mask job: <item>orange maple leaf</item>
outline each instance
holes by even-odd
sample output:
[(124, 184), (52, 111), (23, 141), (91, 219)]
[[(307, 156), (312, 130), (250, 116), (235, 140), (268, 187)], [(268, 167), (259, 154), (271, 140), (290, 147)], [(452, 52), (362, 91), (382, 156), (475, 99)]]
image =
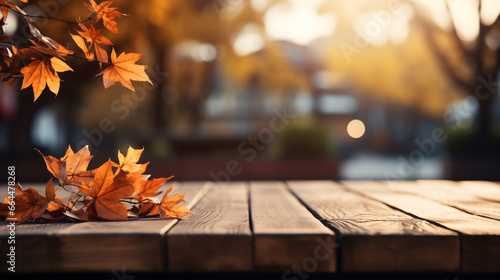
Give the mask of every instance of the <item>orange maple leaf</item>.
[(154, 199), (148, 198), (144, 200), (143, 200), (141, 204), (140, 203), (140, 208), (137, 214), (140, 217), (154, 216), (158, 215), (158, 212), (160, 204), (157, 199)]
[(16, 185), (15, 188), (18, 193), (19, 194), (14, 197), (15, 209), (13, 218), (17, 218), (18, 222), (26, 221), (30, 219), (35, 219), (43, 213), (49, 203), (49, 201), (43, 196), (39, 194), (35, 189), (29, 188), (24, 191), (20, 185)]
[(157, 191), (165, 182), (174, 177), (175, 176), (172, 176), (168, 178), (160, 178), (154, 179), (150, 181), (146, 180), (141, 180), (136, 184), (134, 185), (135, 189), (136, 197), (134, 198), (138, 201), (141, 201), (149, 197), (153, 197), (157, 195), (158, 193)]
[(88, 204), (87, 211), (90, 216), (97, 219), (112, 220), (127, 220), (127, 207), (120, 200), (131, 196), (134, 192), (134, 181), (140, 178), (140, 175), (131, 175), (121, 172), (114, 176), (112, 170), (112, 163), (110, 160), (95, 170), (95, 179), (87, 186), (79, 187), (83, 193), (91, 198), (91, 200)]
[(106, 89), (113, 85), (117, 82), (121, 83), (123, 86), (133, 91), (134, 89), (131, 80), (138, 81), (146, 81), (153, 85), (148, 76), (145, 72), (147, 66), (134, 64), (143, 56), (141, 54), (133, 53), (126, 54), (122, 52), (117, 58), (114, 48), (111, 55), (111, 65), (99, 74), (96, 76), (103, 75), (103, 82)]
[[(0, 73), (0, 80), (6, 83), (10, 89), (19, 76), (20, 71), (22, 62), (22, 60), (18, 54), (17, 48), (12, 45), (12, 53), (7, 47), (3, 50), (1, 55), (5, 55), (4, 56), (2, 71), (3, 73)], [(8, 37), (6, 36), (0, 36), (0, 41), (2, 41), (2, 37)], [(4, 69), (8, 71), (3, 72)], [(2, 85), (3, 88), (3, 82)]]
[(90, 0), (90, 4), (85, 4), (91, 12), (88, 17), (94, 17), (96, 22), (102, 19), (104, 25), (107, 29), (116, 34), (119, 34), (117, 24), (114, 19), (118, 18), (129, 15), (117, 11), (117, 7), (110, 7), (111, 4), (113, 4), (113, 0), (101, 2), (98, 6), (94, 0)]
[(77, 45), (84, 53), (86, 58), (88, 59), (92, 59), (94, 58), (94, 54), (90, 52), (89, 51), (86, 45), (84, 38), (78, 35), (75, 35), (70, 32), (70, 34)]
[(69, 153), (62, 165), (60, 170), (59, 179), (65, 184), (73, 184), (77, 185), (90, 182), (94, 176), (93, 171), (87, 171), (87, 168), (93, 156), (90, 153), (88, 146), (85, 146), (76, 153), (74, 154)]
[(62, 185), (74, 185), (78, 186), (90, 183), (94, 177), (94, 171), (88, 171), (87, 168), (93, 156), (91, 156), (87, 145), (81, 149), (75, 154), (69, 145), (66, 154), (60, 159), (55, 158), (52, 156), (45, 156), (38, 150), (37, 150), (44, 158), (47, 168), (52, 175), (58, 179)]
[(181, 194), (182, 195), (177, 194), (171, 195), (173, 196), (168, 196), (174, 186), (172, 184), (169, 189), (165, 193), (162, 199), (158, 209), (158, 214), (163, 218), (177, 218), (184, 219), (186, 214), (193, 214), (186, 205), (175, 205), (185, 200), (184, 199), (185, 193)]
[(129, 147), (127, 151), (127, 155), (125, 157), (119, 150), (118, 152), (118, 156), (119, 164), (113, 164), (120, 169), (116, 171), (118, 172), (120, 170), (127, 172), (135, 173), (136, 172), (141, 174), (144, 173), (146, 168), (149, 163), (150, 162), (148, 162), (144, 164), (136, 164), (139, 160), (144, 149), (145, 148), (139, 149), (135, 149), (130, 146)]
[(60, 220), (65, 217), (64, 212), (66, 211), (66, 207), (64, 207), (63, 200), (59, 197), (55, 196), (54, 201), (49, 202), (49, 203), (46, 209), (41, 215), (37, 217), (34, 221), (39, 222), (56, 222)]
[(102, 62), (108, 62), (108, 56), (106, 52), (99, 44), (108, 45), (113, 45), (111, 41), (107, 38), (101, 35), (101, 30), (99, 29), (96, 30), (91, 22), (88, 28), (80, 22), (79, 25), (82, 31), (78, 30), (76, 31), (80, 34), (81, 38), (84, 38), (90, 45), (86, 51), (86, 45), (82, 46), (81, 40), (75, 37), (79, 35), (74, 35), (70, 33), (72, 36), (75, 42), (82, 50), (86, 55), (87, 59), (94, 59), (94, 53), (95, 55), (95, 59)]
[(47, 47), (34, 40), (29, 39), (29, 41), (35, 46), (31, 46), (27, 48), (19, 49), (19, 53), (20, 53), (24, 56), (33, 60), (40, 60), (45, 57), (49, 56), (50, 57), (55, 57), (62, 58), (61, 54), (59, 54), (56, 50), (51, 47)]
[(41, 57), (40, 59), (36, 59), (32, 62), (26, 66), (19, 71), (24, 75), (23, 83), (21, 89), (27, 88), (31, 85), (33, 87), (34, 97), (35, 102), (47, 85), (56, 96), (58, 92), (60, 85), (60, 79), (57, 72), (73, 71), (68, 65), (58, 58), (56, 57), (49, 58), (45, 57)]

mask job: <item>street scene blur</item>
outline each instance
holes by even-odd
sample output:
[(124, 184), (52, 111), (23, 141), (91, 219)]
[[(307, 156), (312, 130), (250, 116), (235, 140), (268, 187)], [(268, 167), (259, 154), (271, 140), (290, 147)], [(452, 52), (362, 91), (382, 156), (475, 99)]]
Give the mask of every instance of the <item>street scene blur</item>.
[[(0, 89), (0, 149), (2, 169), (14, 164), (20, 181), (46, 181), (50, 176), (43, 168), (43, 159), (33, 148), (61, 158), (69, 145), (76, 151), (88, 144), (96, 163), (116, 158), (116, 148), (125, 153), (128, 146), (145, 149), (142, 160), (150, 162), (147, 172), (153, 175), (175, 175), (176, 180), (191, 180), (354, 179), (399, 180), (431, 179), (472, 180), (500, 180), (500, 102), (498, 98), (498, 75), (500, 64), (500, 0), (469, 0), (457, 1), (435, 0), (406, 1), (384, 0), (153, 0), (144, 1), (117, 0), (114, 5), (129, 16), (117, 19), (121, 34), (107, 34), (117, 50), (144, 54), (139, 63), (148, 66), (146, 71), (154, 85), (134, 82), (135, 92), (117, 85), (104, 90), (101, 79), (95, 77), (97, 66), (68, 60), (78, 71), (61, 74), (62, 83), (58, 97), (47, 91), (34, 103), (32, 91), (20, 89), (21, 83)], [(23, 9), (29, 14), (69, 20), (89, 12), (81, 1), (32, 1)], [(33, 21), (43, 33), (65, 46), (75, 47), (67, 31), (72, 27), (67, 23), (42, 17)], [(22, 28), (14, 12), (5, 26), (7, 35), (21, 34)]]

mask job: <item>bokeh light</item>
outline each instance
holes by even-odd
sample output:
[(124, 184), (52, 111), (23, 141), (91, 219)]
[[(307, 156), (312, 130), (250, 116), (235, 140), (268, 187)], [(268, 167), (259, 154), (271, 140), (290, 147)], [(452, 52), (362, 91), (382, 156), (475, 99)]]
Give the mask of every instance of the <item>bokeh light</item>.
[(350, 137), (355, 138), (359, 138), (363, 136), (365, 132), (365, 126), (363, 122), (359, 120), (355, 119), (351, 121), (350, 121), (347, 127), (347, 131)]

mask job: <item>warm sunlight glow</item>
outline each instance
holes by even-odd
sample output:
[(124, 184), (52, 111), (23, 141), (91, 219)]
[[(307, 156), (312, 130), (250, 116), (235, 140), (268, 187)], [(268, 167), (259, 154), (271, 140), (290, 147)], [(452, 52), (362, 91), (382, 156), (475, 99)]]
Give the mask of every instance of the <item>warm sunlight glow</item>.
[(460, 1), (448, 1), (451, 12), (452, 18), (456, 29), (460, 38), (465, 41), (472, 41), (476, 39), (479, 33), (479, 20), (478, 5), (478, 1), (472, 0), (464, 0)]
[(261, 35), (259, 31), (259, 27), (254, 24), (247, 24), (234, 40), (233, 43), (233, 47), (237, 55), (244, 56), (255, 52), (261, 50), (264, 46), (264, 40)]
[(377, 46), (384, 46), (389, 40), (395, 44), (401, 44), (405, 42), (409, 34), (410, 30), (409, 24), (413, 16), (413, 9), (408, 3), (401, 3), (397, 13), (391, 13), (385, 10), (374, 10), (359, 14), (355, 19), (353, 23), (353, 27), (356, 33), (372, 45)]
[(268, 4), (268, 0), (251, 0), (250, 2), (252, 9), (258, 12), (260, 12), (264, 10)]
[(264, 18), (267, 33), (271, 37), (278, 40), (287, 40), (298, 44), (305, 45), (309, 44), (313, 40), (334, 32), (336, 24), (334, 19), (331, 14), (317, 15), (317, 7), (324, 1), (320, 0), (311, 0), (307, 1), (301, 0), (288, 0), (290, 1), (280, 2), (269, 9)]
[(481, 12), (480, 17), (481, 15), (481, 21), (486, 25), (490, 25), (496, 20), (500, 13), (500, 1), (496, 0), (482, 0), (481, 5)]
[(445, 30), (449, 30), (451, 26), (451, 19), (449, 13), (448, 13), (445, 0), (420, 0), (418, 3), (423, 5), (427, 7), (430, 13), (430, 16), (433, 21), (438, 25)]
[(363, 136), (365, 132), (365, 126), (363, 122), (359, 120), (355, 119), (351, 121), (350, 121), (347, 127), (347, 131), (350, 137), (355, 138), (359, 138)]

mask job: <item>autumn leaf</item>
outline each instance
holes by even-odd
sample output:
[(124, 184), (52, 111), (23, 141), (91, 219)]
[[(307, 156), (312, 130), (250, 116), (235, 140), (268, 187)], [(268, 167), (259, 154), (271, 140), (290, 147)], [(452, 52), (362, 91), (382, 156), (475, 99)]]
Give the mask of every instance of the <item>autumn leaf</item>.
[(55, 158), (52, 156), (44, 156), (38, 149), (37, 151), (41, 154), (45, 161), (48, 171), (64, 185), (77, 185), (88, 184), (94, 177), (94, 171), (87, 171), (87, 168), (93, 156), (91, 156), (87, 145), (75, 154), (69, 146), (65, 155), (60, 159)]
[(69, 50), (60, 44), (54, 41), (54, 45), (58, 48), (55, 49), (59, 55), (64, 56), (70, 55), (74, 53), (73, 51)]
[(84, 53), (86, 58), (89, 59), (93, 59), (94, 57), (93, 53), (89, 52), (89, 51), (86, 45), (84, 38), (78, 35), (75, 35), (71, 33), (70, 34), (74, 41), (77, 45)]
[(81, 40), (78, 39), (76, 35), (71, 34), (77, 45), (85, 52), (88, 59), (94, 59), (94, 53), (95, 55), (95, 59), (102, 62), (108, 62), (108, 56), (106, 52), (99, 44), (108, 45), (113, 45), (111, 41), (107, 38), (101, 35), (101, 30), (96, 30), (92, 24), (90, 24), (88, 29), (83, 23), (79, 23), (81, 30), (77, 30), (80, 36), (86, 40), (91, 45), (86, 53), (85, 47), (81, 46)]
[(34, 96), (34, 100), (36, 101), (46, 86), (56, 95), (58, 93), (60, 85), (60, 78), (56, 72), (73, 71), (69, 66), (59, 59), (55, 57), (49, 58), (44, 57), (35, 60), (26, 66), (19, 71), (24, 75), (23, 83), (21, 89), (27, 88), (31, 85), (33, 88)]
[(118, 200), (128, 198), (134, 193), (134, 189), (133, 185), (134, 181), (140, 178), (140, 175), (131, 175), (121, 172), (114, 176), (112, 169), (112, 163), (110, 160), (95, 170), (95, 178), (89, 185), (80, 188), (83, 193), (92, 199), (88, 205), (88, 214), (94, 218), (109, 220), (127, 220), (127, 206)]
[(143, 217), (154, 216), (158, 215), (158, 212), (160, 204), (159, 202), (151, 201), (151, 198), (148, 198), (140, 204), (140, 209), (137, 214), (139, 217)]
[(116, 23), (114, 19), (118, 18), (129, 15), (117, 11), (117, 7), (110, 7), (114, 0), (109, 1), (105, 1), (97, 5), (94, 0), (90, 0), (90, 4), (85, 4), (89, 9), (92, 13), (88, 17), (94, 17), (96, 22), (102, 19), (104, 25), (107, 29), (116, 34), (119, 34), (118, 28)]
[(139, 160), (144, 149), (145, 148), (139, 149), (135, 149), (130, 146), (129, 147), (127, 151), (127, 155), (125, 157), (119, 150), (118, 152), (118, 156), (119, 164), (113, 164), (120, 169), (126, 172), (133, 172), (144, 173), (146, 168), (149, 163), (149, 162), (145, 164), (136, 164)]
[(131, 53), (128, 54), (122, 53), (117, 57), (114, 48), (111, 55), (111, 65), (99, 74), (96, 76), (103, 75), (103, 82), (106, 89), (113, 85), (117, 82), (121, 83), (123, 86), (133, 91), (134, 89), (131, 80), (136, 81), (146, 81), (153, 84), (145, 72), (146, 66), (142, 65), (138, 65), (134, 64), (143, 56), (141, 54)]
[(53, 183), (52, 178), (47, 182), (45, 191), (45, 195), (48, 201), (51, 201), (55, 199), (55, 192)]
[(104, 1), (98, 5), (96, 3), (94, 0), (90, 0), (89, 3), (90, 4), (84, 3), (87, 6), (91, 12), (89, 15), (89, 17), (93, 17), (97, 19), (101, 19), (103, 14), (105, 13), (106, 9), (109, 9), (109, 7), (112, 3), (113, 5), (113, 0), (108, 1)]
[(64, 212), (64, 216), (65, 215), (71, 218), (76, 219), (80, 221), (88, 221), (89, 219), (89, 217), (86, 211), (82, 209), (80, 209), (78, 210), (69, 212), (69, 211)]
[(17, 218), (18, 222), (26, 221), (30, 219), (34, 219), (42, 214), (49, 203), (46, 198), (39, 194), (35, 189), (29, 188), (24, 191), (20, 185), (16, 185), (15, 187), (18, 194), (14, 197), (15, 209), (13, 218)]
[[(47, 168), (50, 173), (55, 177), (59, 179), (60, 167), (61, 166), (63, 161), (62, 159), (60, 160), (52, 156), (44, 156), (42, 152), (37, 149), (34, 150), (38, 151), (41, 154), (44, 159)], [(68, 151), (72, 149), (68, 147)]]
[(62, 59), (64, 59), (62, 54), (60, 54), (57, 50), (57, 46), (52, 47), (48, 47), (45, 45), (43, 45), (36, 41), (35, 40), (29, 39), (29, 41), (34, 45), (27, 48), (20, 49), (19, 52), (26, 57), (35, 60), (40, 60), (41, 58), (49, 56), (50, 57), (56, 57)]
[(61, 198), (56, 196), (53, 201), (49, 202), (49, 203), (45, 211), (39, 216), (33, 221), (37, 222), (56, 222), (64, 218), (65, 217), (64, 212), (66, 211), (66, 207), (65, 207)]
[(162, 199), (158, 210), (158, 214), (160, 214), (161, 218), (177, 218), (184, 219), (186, 214), (193, 214), (186, 205), (175, 205), (183, 201), (184, 201), (184, 197), (185, 193), (181, 195), (177, 194), (170, 196), (167, 195), (172, 191), (173, 186), (171, 186), (165, 193)]
[(168, 178), (160, 178), (154, 179), (150, 181), (146, 180), (141, 180), (135, 185), (135, 189), (136, 197), (134, 198), (138, 201), (141, 201), (148, 197), (153, 197), (157, 195), (158, 193), (157, 191), (165, 182), (174, 177), (175, 176), (172, 176)]
[(59, 177), (59, 179), (63, 184), (67, 184), (71, 185), (73, 184), (78, 185), (84, 183), (89, 183), (93, 179), (94, 175), (94, 171), (87, 171), (87, 168), (93, 156), (90, 153), (88, 146), (85, 146), (76, 153), (74, 154), (68, 154), (68, 155), (61, 166)]
[[(10, 89), (19, 76), (21, 67), (22, 61), (18, 54), (17, 48), (12, 45), (12, 52), (6, 47), (2, 53), (4, 55), (8, 57), (2, 61), (0, 65), (2, 69), (2, 73), (0, 73), (0, 79), (7, 84)], [(3, 71), (4, 69), (8, 71)], [(7, 36), (2, 36), (5, 37)], [(3, 83), (2, 86), (3, 88)]]

